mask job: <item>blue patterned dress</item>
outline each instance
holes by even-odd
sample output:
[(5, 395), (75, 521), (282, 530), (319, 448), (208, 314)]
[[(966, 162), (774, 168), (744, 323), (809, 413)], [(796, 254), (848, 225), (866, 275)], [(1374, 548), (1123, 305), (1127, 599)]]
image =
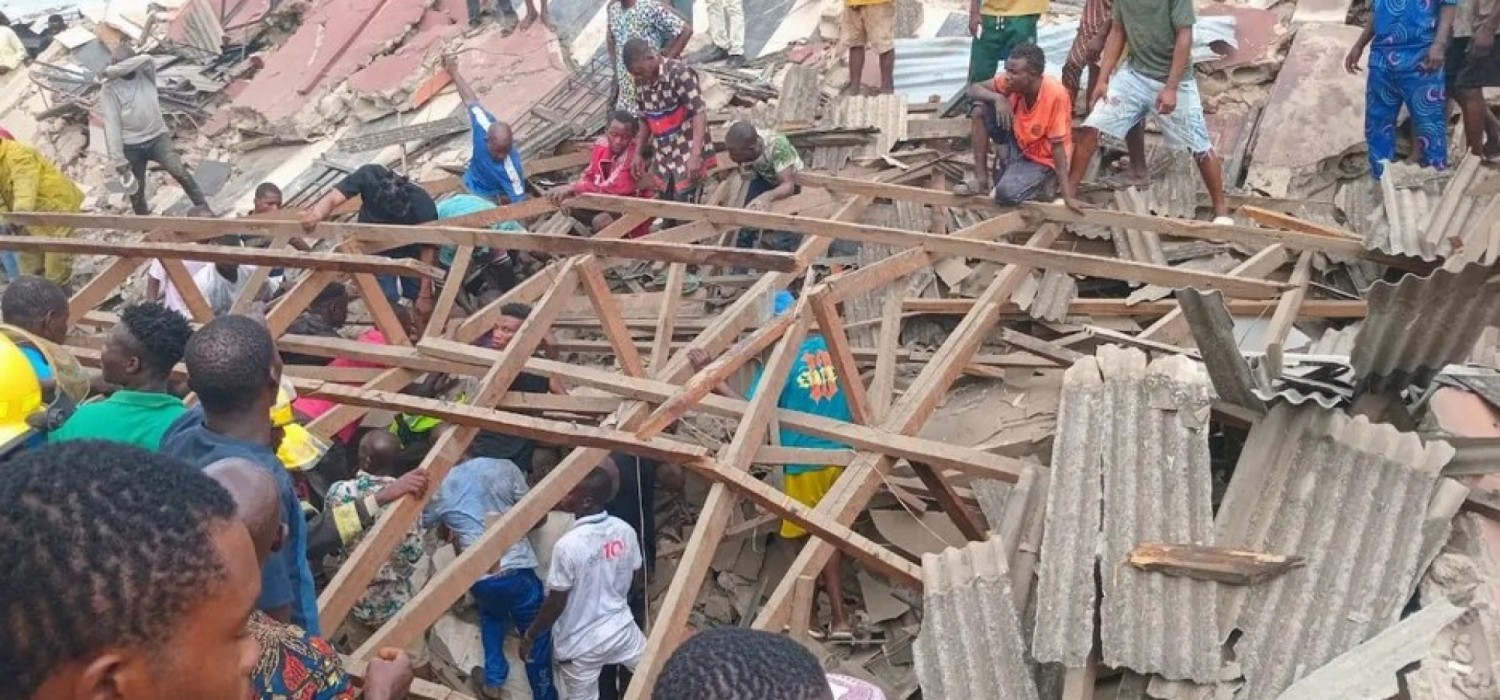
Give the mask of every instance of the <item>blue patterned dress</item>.
[(1373, 9), (1374, 35), (1371, 44), (1367, 88), (1365, 128), (1372, 171), (1377, 180), (1382, 174), (1382, 161), (1395, 160), (1396, 129), (1402, 105), (1410, 112), (1422, 165), (1439, 169), (1446, 168), (1447, 142), (1445, 112), (1446, 94), (1443, 68), (1428, 72), (1420, 66), (1436, 36), (1441, 7), (1457, 5), (1457, 0), (1375, 0)]

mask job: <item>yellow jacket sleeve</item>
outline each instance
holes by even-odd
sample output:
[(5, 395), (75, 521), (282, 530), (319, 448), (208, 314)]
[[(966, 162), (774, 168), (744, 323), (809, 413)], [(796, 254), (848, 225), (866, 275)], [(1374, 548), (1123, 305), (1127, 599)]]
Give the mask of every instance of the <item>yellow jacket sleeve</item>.
[(12, 184), (13, 197), (10, 203), (12, 211), (32, 211), (36, 210), (42, 170), (40, 155), (32, 149), (12, 144), (7, 149), (5, 158)]

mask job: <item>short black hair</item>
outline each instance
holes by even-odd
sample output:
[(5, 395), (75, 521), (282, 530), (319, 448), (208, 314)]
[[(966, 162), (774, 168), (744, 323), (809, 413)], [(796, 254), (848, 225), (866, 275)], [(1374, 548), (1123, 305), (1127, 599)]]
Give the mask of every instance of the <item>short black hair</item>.
[(611, 122), (619, 123), (627, 127), (631, 134), (635, 134), (639, 132), (640, 124), (639, 118), (634, 114), (626, 110), (615, 110), (611, 115)]
[(347, 287), (341, 282), (335, 282), (327, 285), (321, 290), (310, 305), (315, 306), (321, 305), (332, 301), (348, 299), (350, 296)]
[(737, 149), (748, 145), (760, 137), (754, 125), (747, 121), (738, 121), (731, 125), (725, 136), (725, 146), (731, 149)]
[(603, 505), (607, 504), (613, 499), (614, 481), (607, 470), (601, 467), (595, 467), (580, 483), (577, 488), (584, 494), (594, 499), (596, 503)]
[(195, 468), (168, 456), (120, 443), (84, 440), (53, 444), (21, 454), (0, 468), (0, 581), (0, 698), (29, 698), (61, 664), (82, 660), (101, 650), (119, 646), (150, 647), (162, 643), (191, 611), (217, 589), (229, 573), (213, 542), (217, 527), (235, 518), (235, 505), (226, 491)]
[(524, 320), (530, 317), (533, 310), (531, 306), (520, 302), (513, 302), (502, 305), (500, 309), (501, 316)]
[(193, 333), (191, 326), (181, 314), (156, 302), (147, 302), (127, 307), (121, 312), (121, 322), (136, 342), (142, 352), (142, 358), (150, 371), (161, 376), (167, 375), (182, 358), (189, 339)]
[(622, 62), (628, 69), (647, 56), (655, 52), (655, 47), (650, 43), (644, 39), (638, 37), (627, 41), (621, 50)]
[(266, 328), (254, 319), (238, 315), (227, 315), (213, 320), (194, 333), (187, 344), (185, 352), (189, 386), (207, 411), (228, 411), (242, 408), (255, 399), (269, 380), (269, 375), (276, 353), (275, 344)]
[(832, 697), (822, 666), (812, 653), (788, 637), (768, 632), (727, 626), (694, 635), (681, 645), (667, 660), (652, 692), (652, 700), (696, 700), (702, 698), (715, 698), (721, 700), (824, 700)]
[(388, 168), (376, 165), (376, 174), (377, 196), (373, 202), (368, 202), (367, 205), (387, 217), (400, 220), (408, 217), (415, 206), (409, 180), (404, 176)]
[(1019, 58), (1025, 60), (1039, 75), (1045, 73), (1046, 61), (1045, 53), (1037, 44), (1028, 42), (1014, 47), (1010, 50), (1009, 58)]
[(61, 286), (42, 277), (32, 276), (21, 276), (11, 282), (0, 297), (0, 316), (5, 323), (31, 331), (49, 314), (60, 314), (66, 319), (69, 309), (69, 297)]
[(254, 191), (254, 199), (260, 199), (270, 195), (282, 196), (282, 191), (276, 184), (269, 182), (263, 182), (258, 185)]

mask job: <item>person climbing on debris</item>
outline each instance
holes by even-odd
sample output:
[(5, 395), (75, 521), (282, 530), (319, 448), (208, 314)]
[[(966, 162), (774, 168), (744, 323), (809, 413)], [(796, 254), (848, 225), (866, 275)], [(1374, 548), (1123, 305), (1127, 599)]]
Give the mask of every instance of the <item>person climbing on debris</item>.
[(1366, 47), (1371, 47), (1366, 93), (1365, 129), (1372, 175), (1377, 181), (1382, 176), (1384, 164), (1396, 159), (1396, 130), (1403, 105), (1411, 117), (1417, 161), (1423, 166), (1442, 170), (1447, 166), (1446, 95), (1444, 66), (1457, 0), (1376, 0), (1372, 5), (1371, 18), (1345, 58), (1345, 69), (1352, 74), (1360, 72), (1359, 61)]
[(187, 410), (181, 399), (172, 394), (171, 372), (183, 356), (192, 329), (183, 316), (159, 304), (148, 302), (127, 307), (120, 313), (120, 320), (107, 335), (101, 354), (100, 364), (104, 381), (121, 388), (102, 400), (83, 404), (59, 427), (48, 434), (49, 442), (89, 439), (128, 443), (149, 450), (157, 450), (168, 427)]
[[(528, 537), (521, 537), (488, 572), (469, 588), (479, 612), (485, 658), (483, 679), (474, 685), (481, 698), (500, 698), (510, 670), (503, 645), (512, 627), (523, 632), (533, 627), (543, 607), (544, 589), (537, 572), (540, 563)], [(484, 535), (491, 518), (504, 515), (525, 497), (529, 490), (527, 478), (513, 461), (480, 457), (469, 459), (454, 467), (438, 486), (421, 517), (422, 528), (440, 527), (450, 536), (458, 553), (472, 548)], [(540, 700), (556, 700), (558, 696), (552, 673), (552, 647), (547, 628), (543, 628), (530, 638), (539, 645), (522, 645), (521, 653), (533, 698)]]
[(849, 84), (846, 88), (846, 94), (861, 95), (866, 57), (872, 53), (877, 57), (880, 77), (879, 94), (894, 94), (895, 33), (896, 13), (894, 0), (845, 0), (841, 23), (841, 38), (848, 48)]
[[(476, 457), (484, 457), (511, 461), (527, 475), (535, 477), (534, 462), (538, 444), (530, 438), (482, 428), (476, 435), (470, 447), (470, 453)], [(508, 303), (500, 307), (500, 315), (486, 341), (489, 348), (504, 351), (532, 312), (532, 307), (519, 303)], [(522, 371), (507, 390), (517, 392), (566, 394), (566, 390), (560, 380)], [(549, 330), (539, 348), (540, 353), (550, 359), (557, 359), (556, 344)]]
[(1500, 33), (1500, 10), (1492, 0), (1460, 0), (1455, 14), (1452, 39), (1448, 46), (1445, 63), (1448, 94), (1461, 108), (1465, 136), (1471, 153), (1493, 163), (1500, 155), (1500, 122), (1483, 101), (1483, 87), (1500, 87), (1500, 52), (1494, 51), (1496, 35)]
[(1045, 74), (1045, 55), (1036, 44), (1023, 44), (1014, 48), (1006, 62), (1004, 73), (992, 80), (969, 85), (968, 94), (975, 100), (971, 115), (971, 136), (977, 176), (969, 187), (979, 192), (990, 192), (991, 182), (989, 161), (991, 141), (998, 147), (993, 169), (993, 198), (1001, 206), (1014, 206), (1027, 201), (1051, 199), (1060, 191), (1063, 201), (1073, 209), (1079, 207), (1068, 170), (1072, 147), (1072, 108), (1065, 89), (1059, 81)]
[[(81, 211), (84, 198), (82, 190), (57, 167), (33, 148), (14, 140), (0, 140), (0, 212), (46, 212), (77, 213)], [(26, 275), (44, 275), (54, 283), (66, 287), (72, 278), (72, 254), (52, 252), (22, 252), (17, 255), (19, 273)], [(6, 228), (11, 235), (24, 234), (40, 238), (70, 238), (74, 229), (66, 226), (21, 226), (10, 223)]]
[[(826, 340), (819, 334), (810, 332), (804, 340), (777, 401), (778, 408), (808, 413), (847, 422), (854, 421), (829, 353)], [(810, 619), (792, 624), (809, 624), (809, 635), (816, 639), (853, 640), (854, 631), (845, 614), (840, 556), (835, 552), (819, 575), (830, 601), (830, 625), (826, 629), (817, 624), (817, 607), (813, 606)], [(786, 464), (784, 468), (784, 489), (788, 496), (809, 507), (815, 508), (831, 489), (843, 471), (842, 467), (826, 465)], [(778, 441), (785, 447), (823, 449), (848, 449), (846, 445), (781, 427)], [(774, 315), (780, 316), (792, 310), (797, 301), (789, 291), (781, 291), (774, 297)], [(786, 539), (805, 538), (809, 533), (796, 523), (783, 519), (779, 534)], [(713, 360), (700, 348), (689, 350), (689, 361), (699, 372)], [(750, 399), (760, 385), (761, 377), (758, 370), (750, 385)], [(722, 394), (728, 390), (723, 386), (717, 388)]]
[[(1222, 162), (1212, 145), (1191, 63), (1191, 54), (1195, 13), (1191, 0), (1134, 0), (1112, 4), (1112, 21), (1101, 64), (1100, 79), (1090, 97), (1091, 111), (1076, 138), (1072, 159), (1068, 167), (1069, 185), (1075, 192), (1098, 149), (1100, 132), (1125, 140), (1129, 131), (1154, 115), (1169, 145), (1187, 148), (1193, 155), (1212, 202), (1214, 224), (1232, 224), (1224, 194)], [(1118, 66), (1128, 45), (1126, 64)]]
[(630, 612), (629, 595), (635, 573), (645, 563), (636, 533), (622, 520), (605, 511), (618, 488), (618, 477), (612, 474), (613, 464), (606, 461), (609, 467), (595, 467), (559, 504), (559, 509), (576, 515), (573, 527), (556, 542), (547, 581), (547, 591), (539, 613), (522, 636), (521, 655), (527, 656), (550, 635), (558, 665), (560, 696), (565, 700), (598, 700), (600, 673), (606, 664), (619, 664), (634, 672), (644, 655), (647, 639)]
[[(651, 198), (656, 197), (648, 178), (639, 181), (634, 174), (636, 160), (641, 157), (635, 147), (641, 128), (640, 119), (629, 111), (619, 110), (613, 114), (604, 134), (594, 144), (589, 163), (576, 182), (554, 188), (546, 193), (548, 198), (560, 207), (569, 198), (582, 194), (604, 194), (617, 196)], [(617, 215), (606, 212), (571, 210), (573, 217), (597, 233), (613, 222)], [(648, 233), (653, 220), (649, 218), (625, 234), (626, 238), (638, 238)]]
[(680, 202), (696, 202), (703, 180), (714, 165), (712, 146), (707, 127), (707, 109), (702, 96), (697, 71), (681, 61), (662, 57), (647, 41), (637, 38), (628, 42), (622, 50), (626, 66), (636, 83), (638, 98), (638, 109), (648, 128), (641, 131), (636, 147), (640, 157), (632, 164), (632, 172), (638, 180), (647, 176), (649, 163), (656, 179), (655, 187), (663, 199)]
[[(1061, 79), (1075, 113), (1086, 117), (1093, 107), (1089, 99), (1102, 75), (1099, 64), (1111, 26), (1112, 0), (1086, 0), (1078, 33), (1072, 44), (1061, 73)], [(1106, 175), (1100, 179), (1106, 185), (1119, 189), (1135, 186), (1144, 187), (1149, 185), (1149, 174), (1146, 168), (1144, 123), (1138, 124), (1127, 132), (1125, 141), (1128, 158), (1125, 172)], [(1084, 85), (1082, 75), (1085, 68), (1089, 71), (1088, 81)]]
[(745, 13), (743, 0), (705, 0), (708, 24), (707, 33), (711, 43), (689, 59), (696, 63), (724, 61), (727, 68), (734, 69), (742, 67), (745, 62)]
[(112, 53), (113, 63), (102, 71), (103, 83), (99, 98), (110, 159), (116, 171), (124, 178), (134, 212), (138, 215), (150, 214), (145, 179), (149, 162), (157, 163), (178, 182), (194, 206), (208, 208), (208, 201), (174, 147), (170, 131), (164, 119), (157, 85), (155, 58), (151, 55), (136, 55), (123, 40)]
[(616, 94), (615, 109), (634, 114), (639, 110), (635, 83), (623, 61), (622, 46), (634, 39), (643, 39), (658, 49), (664, 57), (679, 58), (693, 34), (689, 15), (686, 19), (658, 0), (611, 0), (606, 6), (607, 20), (607, 47), (613, 68)]
[(526, 179), (519, 145), (515, 144), (511, 125), (499, 120), (483, 106), (475, 92), (459, 72), (456, 57), (444, 55), (442, 62), (463, 102), (470, 121), (472, 138), (472, 155), (463, 177), (463, 183), (468, 192), (500, 204), (524, 202), (527, 198)]
[[(745, 208), (755, 211), (768, 212), (774, 203), (793, 195), (798, 191), (796, 176), (804, 167), (800, 154), (785, 135), (775, 131), (760, 130), (746, 120), (732, 124), (725, 136), (725, 147), (731, 160), (742, 168), (748, 181)], [(751, 228), (742, 228), (736, 237), (736, 247), (745, 248), (763, 247), (769, 249), (789, 252), (795, 251), (802, 238), (799, 234), (784, 231), (766, 232)]]
[[(429, 223), (438, 219), (436, 204), (430, 195), (417, 184), (381, 165), (367, 164), (359, 168), (341, 181), (302, 216), (302, 227), (309, 232), (316, 228), (317, 223), (327, 219), (337, 207), (353, 197), (360, 197), (358, 221), (364, 223), (413, 226)], [(434, 280), (425, 276), (419, 278), (378, 275), (377, 280), (388, 301), (395, 303), (403, 299), (413, 302), (413, 307), (422, 323), (431, 315), (435, 301)], [(396, 259), (417, 259), (429, 266), (436, 265), (437, 247), (432, 245), (410, 244), (381, 253), (386, 257)]]

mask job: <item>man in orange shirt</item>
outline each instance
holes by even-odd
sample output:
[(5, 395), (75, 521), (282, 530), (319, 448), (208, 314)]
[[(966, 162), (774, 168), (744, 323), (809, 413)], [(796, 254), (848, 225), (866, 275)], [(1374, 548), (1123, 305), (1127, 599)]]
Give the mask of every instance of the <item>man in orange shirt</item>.
[(975, 103), (971, 113), (972, 136), (976, 173), (975, 181), (967, 187), (974, 193), (990, 192), (989, 163), (990, 140), (999, 144), (994, 167), (994, 199), (1002, 206), (1012, 206), (1028, 201), (1053, 198), (1060, 189), (1063, 202), (1072, 208), (1077, 208), (1076, 193), (1067, 173), (1072, 149), (1072, 106), (1066, 88), (1056, 79), (1044, 75), (1045, 57), (1038, 45), (1029, 43), (1014, 47), (1006, 61), (1004, 73), (992, 80), (973, 83), (967, 90)]

